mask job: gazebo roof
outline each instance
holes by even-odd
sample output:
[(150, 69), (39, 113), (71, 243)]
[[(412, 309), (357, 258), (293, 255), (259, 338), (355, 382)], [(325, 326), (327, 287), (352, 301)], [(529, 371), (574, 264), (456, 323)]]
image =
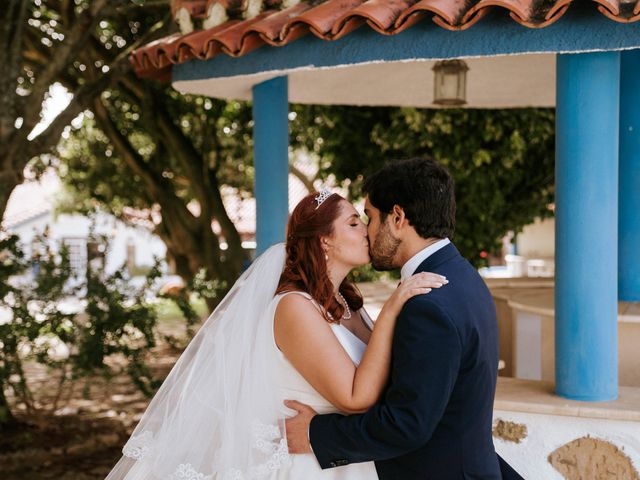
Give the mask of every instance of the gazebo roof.
[(278, 76), (287, 76), (289, 99), (293, 103), (433, 107), (434, 63), (443, 59), (462, 58), (468, 65), (467, 106), (478, 108), (551, 107), (555, 105), (555, 54), (640, 49), (640, 0), (328, 0), (320, 3), (316, 0), (281, 0), (254, 0), (172, 0), (173, 15), (183, 32), (153, 42), (135, 51), (130, 58), (138, 75), (172, 82), (178, 91), (229, 99), (252, 99), (252, 86)]
[[(455, 0), (330, 0), (320, 3), (316, 1), (284, 1), (282, 9), (276, 9), (267, 4), (267, 9), (259, 13), (251, 13), (251, 1), (242, 2), (242, 6), (233, 0), (174, 0), (172, 7), (176, 19), (184, 29), (191, 29), (194, 21), (201, 22), (205, 28), (185, 33), (177, 33), (151, 43), (135, 51), (131, 59), (138, 75), (145, 77), (166, 77), (167, 67), (194, 59), (207, 60), (221, 54), (237, 57), (242, 56), (264, 45), (279, 47), (286, 45), (309, 33), (323, 40), (338, 40), (365, 24), (374, 31), (383, 35), (397, 35), (424, 19), (429, 19), (439, 27), (451, 31), (467, 30), (492, 11), (500, 10), (508, 14), (513, 21), (527, 28), (544, 28), (556, 22), (579, 0), (483, 0), (477, 1)], [(590, 0), (600, 13), (616, 22), (629, 23), (640, 20), (640, 0)], [(245, 19), (230, 19), (235, 14)]]

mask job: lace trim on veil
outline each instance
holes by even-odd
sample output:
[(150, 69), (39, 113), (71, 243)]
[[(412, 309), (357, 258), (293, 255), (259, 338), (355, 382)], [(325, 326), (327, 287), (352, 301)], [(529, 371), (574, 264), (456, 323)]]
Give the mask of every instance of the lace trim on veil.
[[(265, 456), (264, 461), (259, 464), (251, 466), (248, 471), (244, 472), (237, 468), (228, 469), (222, 476), (222, 480), (256, 480), (266, 477), (283, 466), (289, 465), (291, 460), (286, 439), (282, 436), (280, 426), (254, 421), (252, 428), (252, 447)], [(138, 461), (149, 457), (153, 452), (153, 443), (154, 437), (153, 432), (147, 430), (130, 438), (123, 448), (122, 452), (124, 456)], [(207, 475), (194, 469), (191, 463), (183, 463), (178, 465), (174, 472), (166, 480), (213, 480), (213, 475)]]
[(185, 464), (180, 464), (174, 473), (170, 476), (169, 476), (168, 480), (212, 480), (214, 476), (210, 475), (206, 476), (202, 473), (197, 472), (190, 463)]
[(149, 431), (144, 431), (142, 434), (133, 436), (124, 446), (122, 452), (124, 456), (131, 458), (135, 460), (140, 460), (146, 457), (150, 452), (153, 439), (153, 433)]

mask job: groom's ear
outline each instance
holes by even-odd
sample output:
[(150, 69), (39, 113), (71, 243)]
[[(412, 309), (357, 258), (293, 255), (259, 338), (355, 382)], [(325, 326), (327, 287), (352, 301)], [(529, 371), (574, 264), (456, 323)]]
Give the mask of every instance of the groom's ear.
[(391, 218), (390, 220), (394, 228), (398, 230), (403, 228), (407, 222), (404, 210), (398, 205), (394, 205), (391, 214)]

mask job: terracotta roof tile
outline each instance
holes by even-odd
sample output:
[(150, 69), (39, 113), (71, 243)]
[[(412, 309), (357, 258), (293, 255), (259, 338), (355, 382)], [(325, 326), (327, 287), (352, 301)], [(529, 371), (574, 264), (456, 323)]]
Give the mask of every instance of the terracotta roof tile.
[(627, 2), (620, 0), (594, 0), (599, 4), (598, 9), (599, 11), (608, 17), (616, 21), (627, 23), (635, 22), (640, 19), (640, 2)]
[[(350, 22), (349, 13), (363, 3), (362, 0), (329, 0), (310, 9), (291, 21), (293, 23), (306, 24), (310, 32), (320, 38), (327, 39), (336, 39), (343, 36), (340, 31), (345, 27), (351, 32), (354, 28), (354, 24), (346, 25)], [(358, 26), (364, 22), (360, 19)]]
[(305, 29), (295, 28), (296, 24), (291, 22), (292, 18), (297, 18), (312, 7), (304, 2), (290, 8), (270, 14), (254, 25), (247, 30), (247, 34), (250, 32), (257, 34), (265, 42), (273, 46), (279, 46), (294, 40), (305, 34)]
[[(536, 28), (539, 24), (533, 10), (534, 2), (523, 0), (481, 0), (467, 11), (462, 19), (462, 23), (465, 24), (479, 12), (488, 12), (490, 7), (500, 7), (509, 11), (510, 16), (519, 23), (526, 26)], [(557, 4), (558, 2), (553, 2)]]
[(371, 0), (362, 3), (343, 15), (342, 21), (356, 20), (365, 21), (370, 27), (379, 33), (384, 34), (392, 34), (397, 33), (397, 21), (401, 19), (406, 11), (407, 12), (417, 3), (416, 0)]
[[(244, 55), (263, 45), (283, 46), (309, 33), (325, 40), (335, 40), (341, 38), (365, 24), (380, 34), (393, 35), (403, 31), (425, 18), (429, 18), (440, 27), (450, 30), (468, 29), (493, 9), (501, 9), (507, 11), (513, 20), (527, 28), (542, 28), (556, 22), (576, 0), (344, 0), (329, 0), (318, 4), (316, 0), (308, 0), (280, 10), (273, 9), (274, 2), (264, 2), (270, 8), (251, 19), (241, 20), (229, 20), (213, 28), (195, 31), (185, 35), (175, 34), (148, 44), (132, 53), (131, 60), (138, 75), (167, 78), (170, 66), (194, 58), (206, 60), (223, 53), (235, 57)], [(628, 23), (640, 20), (640, 0), (592, 0), (602, 14), (617, 22)], [(220, 5), (230, 12), (239, 10), (240, 0), (174, 0), (171, 7), (174, 13), (185, 7), (192, 17), (198, 19), (205, 19), (212, 5)]]

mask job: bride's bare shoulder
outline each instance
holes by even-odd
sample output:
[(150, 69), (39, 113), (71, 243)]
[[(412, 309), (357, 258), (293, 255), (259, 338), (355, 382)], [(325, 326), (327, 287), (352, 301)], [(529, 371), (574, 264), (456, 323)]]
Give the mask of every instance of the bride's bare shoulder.
[(295, 317), (301, 314), (307, 315), (311, 313), (321, 316), (317, 305), (313, 300), (311, 296), (307, 293), (302, 291), (291, 291), (286, 293), (279, 299), (275, 314), (276, 319), (286, 317)]
[(285, 355), (290, 356), (300, 349), (301, 344), (309, 347), (309, 341), (322, 339), (327, 332), (331, 332), (331, 328), (320, 311), (317, 305), (308, 294), (303, 295), (291, 293), (283, 296), (279, 301), (274, 316), (274, 335), (277, 346)]

